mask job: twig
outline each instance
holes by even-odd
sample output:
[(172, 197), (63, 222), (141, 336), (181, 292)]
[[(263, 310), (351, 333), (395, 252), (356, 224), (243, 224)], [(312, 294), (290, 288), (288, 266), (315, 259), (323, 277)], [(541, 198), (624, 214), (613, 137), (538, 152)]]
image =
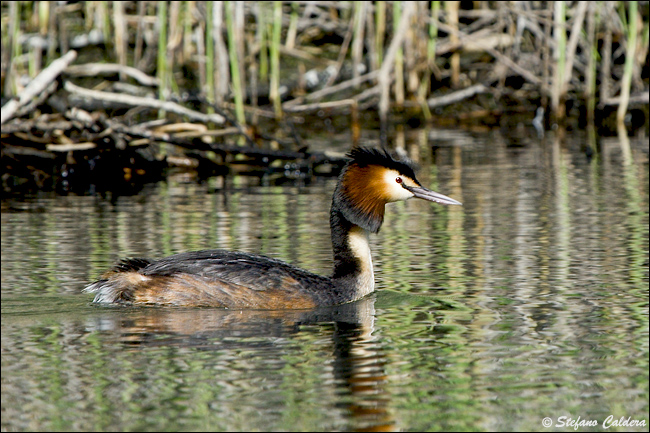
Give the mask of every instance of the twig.
[(4, 124), (5, 122), (13, 117), (18, 109), (32, 100), (47, 88), (77, 56), (76, 51), (69, 51), (62, 57), (54, 61), (46, 68), (33, 80), (29, 84), (17, 98), (13, 98), (2, 107), (0, 119), (0, 124)]
[(576, 50), (579, 36), (581, 35), (581, 28), (589, 3), (587, 2), (579, 2), (577, 8), (576, 14), (567, 46), (567, 57), (564, 74), (564, 80), (562, 93), (566, 94), (568, 90), (568, 86), (571, 79)]
[(637, 29), (637, 22), (638, 6), (636, 1), (628, 1), (629, 12), (629, 16), (627, 42), (627, 47), (625, 57), (624, 73), (621, 84), (620, 101), (617, 111), (617, 121), (619, 129), (623, 129), (625, 115), (626, 115), (630, 97), (630, 90), (634, 65), (636, 49)]
[(326, 96), (358, 85), (370, 80), (374, 80), (379, 74), (379, 70), (375, 70), (359, 77), (351, 79), (333, 86), (317, 91), (303, 97), (293, 99), (283, 104), (283, 108), (287, 109), (292, 106), (300, 104), (305, 100), (312, 101), (316, 101)]
[(294, 105), (283, 109), (287, 112), (304, 112), (313, 111), (321, 109), (337, 108), (343, 106), (350, 106), (356, 104), (356, 101), (353, 99), (342, 99), (344, 100), (333, 101), (321, 103), (317, 103), (301, 105)]
[(354, 29), (354, 19), (351, 19), (347, 31), (340, 49), (339, 53), (335, 67), (334, 73), (330, 76), (325, 84), (325, 88), (329, 87), (333, 84), (337, 77), (343, 65), (352, 37)]
[(2, 126), (2, 134), (10, 134), (25, 133), (29, 132), (33, 129), (41, 131), (46, 134), (56, 130), (66, 130), (72, 127), (72, 122), (68, 121), (50, 121), (48, 115), (43, 115), (35, 119), (16, 121), (10, 122)]
[[(635, 94), (628, 97), (628, 105), (641, 104), (646, 104), (650, 103), (650, 92), (646, 91), (644, 92)], [(601, 100), (600, 103), (601, 106), (612, 106), (619, 105), (623, 102), (621, 96), (616, 96), (618, 97), (609, 98), (605, 100)]]
[(41, 158), (49, 159), (53, 159), (56, 157), (50, 152), (41, 150), (29, 147), (8, 145), (3, 145), (3, 153), (4, 153), (12, 157), (15, 155), (26, 155), (33, 156)]
[(398, 50), (402, 43), (410, 22), (411, 15), (414, 9), (414, 5), (410, 2), (405, 2), (404, 7), (403, 14), (400, 21), (392, 41), (389, 47), (378, 76), (378, 85), (381, 89), (379, 106), (380, 114), (380, 118), (384, 124), (388, 112), (389, 100), (389, 88), (391, 73), (394, 66), (394, 60)]
[(300, 59), (316, 63), (327, 65), (336, 65), (336, 61), (322, 57), (318, 57), (313, 55), (308, 52), (294, 48), (290, 49), (284, 46), (280, 46), (278, 51), (282, 54), (291, 56)]
[(428, 99), (427, 102), (429, 108), (433, 108), (447, 105), (463, 100), (472, 96), (476, 94), (483, 93), (487, 92), (488, 90), (484, 85), (479, 83), (473, 86), (457, 91), (451, 93), (443, 96), (431, 98)]
[(66, 152), (73, 151), (88, 150), (96, 148), (98, 144), (91, 142), (83, 142), (81, 143), (72, 143), (54, 144), (50, 144), (46, 145), (46, 150), (56, 152)]
[(87, 64), (75, 65), (67, 67), (63, 73), (74, 76), (94, 76), (102, 74), (123, 74), (131, 77), (143, 85), (148, 86), (156, 86), (160, 83), (158, 79), (150, 76), (135, 68), (124, 65), (112, 64), (89, 63)]
[[(482, 44), (480, 40), (474, 40), (473, 42), (484, 49), (488, 53), (504, 64), (512, 70), (534, 84), (541, 85), (541, 80), (531, 72), (520, 66), (505, 55), (490, 46)], [(436, 20), (439, 28), (446, 32), (451, 32), (449, 33), (457, 32), (460, 39), (460, 44), (459, 49), (469, 40), (473, 40), (473, 38), (461, 31), (456, 30), (450, 26)], [(436, 50), (436, 55), (438, 56), (453, 48), (448, 47), (442, 47)]]
[(16, 117), (21, 117), (26, 115), (35, 110), (35, 108), (42, 104), (56, 89), (58, 84), (55, 80), (48, 85), (44, 91), (40, 93), (37, 97), (33, 99), (27, 104), (21, 107), (20, 109), (16, 111)]
[(143, 106), (163, 110), (185, 116), (189, 118), (203, 122), (213, 122), (217, 124), (224, 124), (225, 118), (218, 114), (204, 114), (184, 107), (173, 102), (113, 93), (86, 89), (75, 85), (68, 81), (66, 81), (63, 88), (71, 93), (77, 94), (83, 97), (109, 102), (118, 103), (130, 106)]

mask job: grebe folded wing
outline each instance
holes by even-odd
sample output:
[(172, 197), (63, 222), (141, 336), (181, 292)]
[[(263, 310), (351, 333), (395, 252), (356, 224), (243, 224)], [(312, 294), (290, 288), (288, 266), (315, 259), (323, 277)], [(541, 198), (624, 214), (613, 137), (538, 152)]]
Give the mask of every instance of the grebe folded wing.
[(275, 259), (260, 255), (221, 250), (204, 250), (177, 254), (155, 261), (143, 259), (131, 259), (122, 261), (83, 291), (96, 294), (94, 302), (110, 303), (161, 304), (191, 306), (214, 306), (230, 308), (256, 308), (281, 309), (312, 308), (320, 303), (334, 290), (331, 279), (314, 274)]

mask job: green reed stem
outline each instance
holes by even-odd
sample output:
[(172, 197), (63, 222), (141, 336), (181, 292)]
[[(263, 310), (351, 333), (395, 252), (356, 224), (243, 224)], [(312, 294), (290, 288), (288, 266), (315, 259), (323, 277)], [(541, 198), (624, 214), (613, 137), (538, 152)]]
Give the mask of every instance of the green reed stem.
[(239, 68), (239, 57), (237, 51), (237, 46), (233, 19), (232, 14), (233, 3), (230, 1), (224, 3), (225, 9), (225, 14), (228, 38), (228, 46), (230, 66), (231, 76), (231, 80), (233, 88), (235, 103), (235, 109), (237, 121), (243, 126), (246, 122), (243, 103), (241, 80)]
[(183, 20), (183, 58), (185, 62), (191, 57), (192, 53), (192, 11), (194, 7), (196, 7), (194, 2), (188, 1), (184, 1)]
[[(205, 45), (206, 57), (205, 70), (207, 90), (206, 100), (209, 104), (213, 104), (215, 101), (215, 72), (214, 68), (215, 62), (215, 51), (213, 35), (213, 10), (214, 4), (210, 1), (206, 3), (206, 26)], [(212, 113), (213, 108), (209, 106), (208, 110)]]
[[(167, 58), (167, 1), (158, 1), (158, 17), (159, 32), (158, 45), (157, 68), (157, 76), (159, 80), (159, 98), (162, 100), (167, 100), (169, 95), (168, 59)], [(159, 111), (159, 117), (164, 117), (164, 111)]]
[(375, 25), (376, 29), (375, 38), (375, 44), (377, 56), (377, 62), (379, 67), (381, 67), (383, 60), (383, 44), (385, 36), (386, 26), (386, 2), (380, 2), (375, 2)]
[(440, 6), (440, 1), (431, 1), (431, 19), (429, 29), (429, 38), (427, 46), (427, 56), (428, 64), (432, 65), (435, 60), (435, 56), (437, 39), (438, 29), (437, 22), (439, 14)]
[(598, 56), (598, 41), (596, 37), (595, 32), (599, 18), (599, 3), (593, 3), (588, 6), (589, 8), (587, 18), (587, 34), (589, 50), (588, 57), (588, 61), (585, 78), (586, 84), (585, 94), (587, 109), (587, 114), (588, 124), (592, 126), (595, 118), (596, 96), (596, 80), (597, 70), (596, 68)]
[(552, 94), (552, 108), (556, 119), (560, 119), (564, 117), (564, 111), (561, 107), (563, 97), (562, 92), (564, 85), (564, 81), (566, 57), (566, 31), (565, 26), (566, 14), (565, 1), (557, 1), (554, 5), (554, 28), (556, 44), (556, 53), (555, 57), (556, 65), (556, 70), (554, 76), (554, 84)]
[(47, 35), (49, 22), (50, 18), (50, 10), (51, 12), (50, 2), (44, 1), (38, 3), (39, 32), (42, 36)]
[(296, 36), (297, 32), (298, 14), (298, 10), (299, 4), (296, 2), (292, 2), (291, 6), (291, 10), (289, 26), (287, 32), (287, 36), (285, 41), (285, 45), (287, 49), (293, 49), (295, 45)]
[(354, 30), (352, 44), (352, 55), (353, 77), (356, 78), (359, 76), (359, 67), (362, 62), (363, 49), (364, 43), (364, 32), (366, 15), (367, 3), (362, 1), (354, 1), (354, 11), (352, 19), (354, 20)]
[(258, 2), (257, 25), (257, 37), (259, 48), (259, 77), (261, 82), (265, 82), (268, 78), (269, 70), (268, 37), (267, 38), (268, 31), (267, 26), (267, 22), (265, 18), (265, 13), (266, 3), (262, 2)]
[(110, 20), (108, 1), (100, 1), (98, 5), (98, 9), (100, 10), (99, 16), (103, 17), (102, 28), (104, 41), (107, 45), (111, 39), (111, 18)]
[(9, 72), (5, 85), (5, 95), (16, 95), (17, 91), (15, 77), (19, 76), (17, 69), (19, 65), (15, 62), (22, 53), (21, 44), (19, 43), (21, 6), (20, 2), (10, 2), (9, 4), (11, 20), (9, 24), (9, 32), (11, 36), (11, 55)]
[[(394, 71), (395, 75), (395, 101), (396, 105), (401, 106), (403, 105), (405, 97), (404, 92), (404, 70), (403, 66), (404, 62), (403, 53), (403, 48), (400, 46), (397, 50), (395, 57), (395, 67)], [(394, 34), (393, 37), (397, 37), (397, 33), (401, 17), (402, 5), (403, 1), (395, 1), (393, 4), (393, 30)]]
[(280, 76), (280, 64), (279, 60), (280, 44), (282, 20), (282, 1), (274, 1), (273, 27), (273, 31), (270, 54), (271, 54), (271, 83), (270, 96), (273, 102), (275, 114), (278, 119), (282, 117), (282, 113), (281, 100), (279, 92)]
[(625, 60), (624, 73), (621, 85), (621, 92), (620, 103), (617, 112), (617, 122), (619, 127), (623, 125), (629, 102), (630, 91), (632, 80), (632, 75), (634, 68), (634, 64), (636, 49), (636, 44), (638, 27), (637, 23), (638, 7), (638, 1), (628, 1), (629, 11), (629, 17), (627, 29), (627, 43)]

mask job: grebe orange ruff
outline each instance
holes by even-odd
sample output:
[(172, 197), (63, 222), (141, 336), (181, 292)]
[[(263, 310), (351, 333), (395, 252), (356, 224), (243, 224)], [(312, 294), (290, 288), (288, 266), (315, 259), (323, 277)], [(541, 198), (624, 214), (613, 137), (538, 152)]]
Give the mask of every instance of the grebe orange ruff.
[(368, 233), (377, 233), (382, 225), (386, 203), (404, 200), (414, 197), (446, 205), (461, 205), (458, 201), (424, 188), (415, 177), (414, 169), (409, 162), (394, 159), (388, 152), (370, 148), (354, 148), (347, 156), (351, 158), (341, 172), (333, 197), (330, 214), (331, 237), (333, 246), (334, 268), (332, 277), (319, 276), (278, 260), (259, 255), (221, 250), (208, 250), (176, 254), (156, 261), (145, 259), (125, 259), (83, 291), (96, 294), (93, 302), (102, 303), (224, 307), (232, 309), (304, 309), (352, 302), (374, 291), (374, 273), (368, 239)]

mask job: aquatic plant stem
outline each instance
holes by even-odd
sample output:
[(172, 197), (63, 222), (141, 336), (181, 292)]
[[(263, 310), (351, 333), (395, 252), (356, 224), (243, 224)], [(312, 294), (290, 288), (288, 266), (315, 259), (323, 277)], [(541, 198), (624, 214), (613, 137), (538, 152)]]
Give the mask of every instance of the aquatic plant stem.
[(624, 126), (624, 121), (629, 101), (632, 78), (636, 50), (637, 30), (637, 23), (638, 1), (628, 1), (629, 13), (627, 39), (624, 73), (621, 85), (621, 92), (620, 101), (617, 112), (617, 124), (620, 131)]
[(282, 118), (282, 114), (281, 97), (279, 89), (280, 85), (280, 65), (279, 63), (280, 43), (282, 20), (282, 1), (274, 1), (273, 6), (273, 30), (270, 53), (271, 57), (270, 97), (273, 103), (276, 119)]
[(556, 120), (562, 120), (565, 115), (565, 111), (563, 102), (564, 96), (563, 94), (566, 58), (566, 31), (565, 27), (566, 13), (564, 1), (558, 1), (554, 3), (554, 37), (556, 42), (556, 46), (554, 58), (555, 62), (555, 68), (551, 99), (552, 112)]
[(225, 13), (228, 38), (228, 47), (233, 90), (235, 103), (235, 111), (237, 120), (241, 125), (245, 125), (246, 121), (243, 103), (242, 89), (239, 68), (239, 59), (235, 34), (234, 24), (231, 10), (233, 6), (232, 2), (225, 2)]
[[(394, 69), (395, 79), (394, 86), (395, 104), (400, 107), (404, 105), (405, 96), (404, 91), (404, 64), (402, 43), (399, 44), (395, 56), (395, 62)], [(394, 1), (393, 7), (394, 38), (398, 37), (397, 33), (400, 31), (404, 34), (398, 36), (403, 40), (407, 31), (405, 26), (401, 31), (399, 28), (400, 19), (403, 2), (399, 1)]]
[(206, 99), (210, 106), (209, 110), (213, 110), (211, 106), (215, 101), (216, 97), (215, 86), (215, 80), (216, 80), (214, 67), (215, 63), (215, 57), (214, 40), (212, 36), (213, 32), (213, 2), (207, 2), (206, 5), (205, 52), (206, 54), (205, 69), (206, 85), (207, 89), (206, 94)]
[[(448, 17), (447, 17), (449, 25), (454, 29), (450, 35), (450, 42), (454, 45), (459, 44), (459, 11), (460, 1), (446, 1), (445, 6)], [(450, 57), (451, 77), (451, 83), (453, 88), (457, 88), (460, 81), (460, 53), (456, 50)]]
[[(167, 50), (167, 1), (158, 1), (158, 24), (159, 28), (158, 39), (157, 73), (157, 77), (159, 80), (159, 99), (163, 101), (167, 100), (169, 96), (169, 86)], [(165, 117), (165, 113), (162, 109), (159, 113), (159, 117)]]

